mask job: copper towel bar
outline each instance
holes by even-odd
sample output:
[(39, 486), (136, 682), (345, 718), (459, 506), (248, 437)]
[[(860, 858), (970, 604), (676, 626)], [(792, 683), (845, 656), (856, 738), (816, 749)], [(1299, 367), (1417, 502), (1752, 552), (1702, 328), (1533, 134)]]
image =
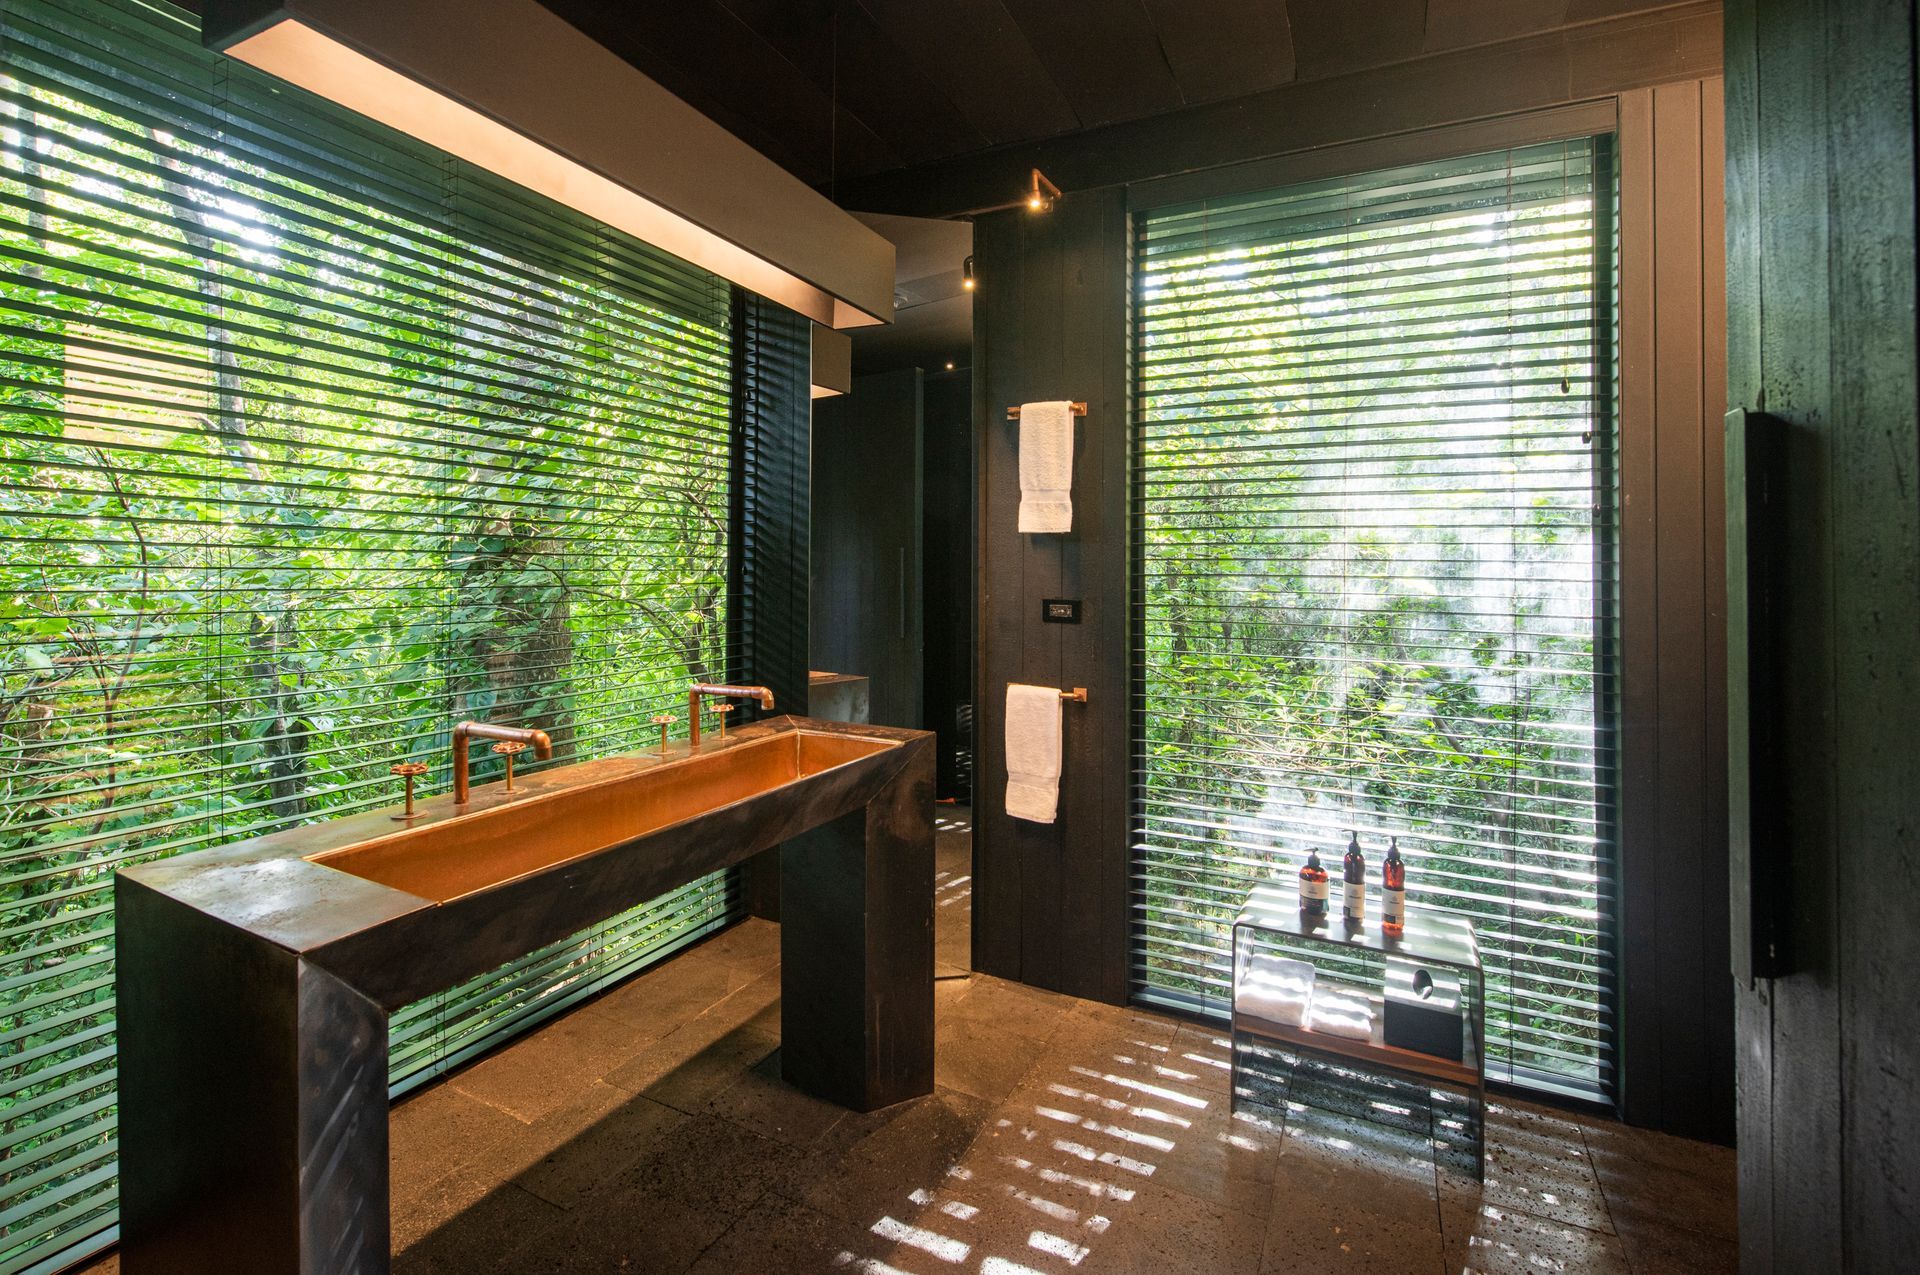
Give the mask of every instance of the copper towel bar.
[[(1087, 403), (1079, 401), (1071, 402), (1071, 413), (1077, 417), (1083, 417), (1087, 415)], [(1020, 418), (1021, 410), (1020, 406), (1011, 406), (1007, 408), (1007, 420), (1016, 420)]]

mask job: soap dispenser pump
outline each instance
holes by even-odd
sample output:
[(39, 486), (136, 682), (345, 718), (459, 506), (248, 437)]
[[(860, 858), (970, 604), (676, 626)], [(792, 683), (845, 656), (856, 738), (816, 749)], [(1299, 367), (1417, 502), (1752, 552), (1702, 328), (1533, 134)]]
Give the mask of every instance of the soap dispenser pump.
[(1317, 850), (1310, 850), (1307, 862), (1300, 871), (1299, 901), (1302, 915), (1310, 921), (1323, 918), (1328, 914), (1329, 892), (1329, 878), (1317, 855)]
[(1387, 934), (1397, 936), (1404, 932), (1406, 916), (1405, 907), (1405, 864), (1398, 848), (1397, 836), (1390, 839), (1390, 844), (1382, 869), (1383, 898), (1382, 903), (1382, 928)]
[(1344, 918), (1349, 925), (1356, 926), (1364, 924), (1366, 887), (1365, 882), (1365, 862), (1355, 833), (1350, 833), (1350, 840), (1343, 860), (1344, 876)]

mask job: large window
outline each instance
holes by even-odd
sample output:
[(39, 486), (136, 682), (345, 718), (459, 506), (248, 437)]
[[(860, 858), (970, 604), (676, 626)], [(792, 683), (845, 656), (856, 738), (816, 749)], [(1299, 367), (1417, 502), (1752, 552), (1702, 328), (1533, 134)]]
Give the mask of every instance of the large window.
[[(203, 51), (187, 14), (138, 0), (11, 0), (0, 19), (0, 936), (0, 1273), (21, 1270), (114, 1225), (115, 1132), (112, 875), (117, 868), (396, 801), (395, 761), (430, 760), (429, 792), (445, 786), (449, 725), (465, 716), (545, 727), (562, 762), (642, 746), (650, 715), (682, 705), (687, 679), (724, 675), (732, 338), (727, 286), (640, 244)], [(714, 877), (393, 1018), (395, 1087), (430, 1074), (726, 919), (726, 878)], [(479, 749), (476, 781), (495, 779), (498, 760)]]
[(1153, 211), (1137, 220), (1135, 487), (1138, 638), (1143, 715), (1134, 849), (1137, 989), (1146, 997), (1221, 1012), (1226, 1000), (1230, 919), (1251, 883), (1277, 874), (1291, 881), (1311, 849), (1336, 875), (1350, 829), (1360, 836), (1374, 875), (1391, 836), (1410, 862), (1411, 899), (1473, 920), (1489, 974), (1489, 1073), (1595, 1093), (1608, 1083), (1611, 1030), (1611, 764), (1613, 516), (1611, 162), (1607, 142), (1580, 139)]

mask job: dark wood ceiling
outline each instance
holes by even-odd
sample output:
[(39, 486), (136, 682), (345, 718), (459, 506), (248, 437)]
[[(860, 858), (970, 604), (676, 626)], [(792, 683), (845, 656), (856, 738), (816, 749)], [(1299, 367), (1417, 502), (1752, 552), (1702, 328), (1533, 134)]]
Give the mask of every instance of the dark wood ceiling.
[(1004, 145), (1028, 142), (1439, 52), (1674, 4), (1677, 0), (541, 0), (560, 14), (801, 178), (815, 185), (899, 169)]

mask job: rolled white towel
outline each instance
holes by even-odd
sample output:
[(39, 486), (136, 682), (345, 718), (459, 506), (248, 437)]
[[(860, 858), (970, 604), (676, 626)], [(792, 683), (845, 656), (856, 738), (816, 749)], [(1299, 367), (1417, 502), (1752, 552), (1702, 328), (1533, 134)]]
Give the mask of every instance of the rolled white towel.
[(1278, 1024), (1297, 1027), (1304, 1026), (1313, 997), (1315, 974), (1314, 966), (1307, 962), (1263, 953), (1252, 957), (1241, 974), (1236, 992), (1236, 1007), (1241, 1011)]

